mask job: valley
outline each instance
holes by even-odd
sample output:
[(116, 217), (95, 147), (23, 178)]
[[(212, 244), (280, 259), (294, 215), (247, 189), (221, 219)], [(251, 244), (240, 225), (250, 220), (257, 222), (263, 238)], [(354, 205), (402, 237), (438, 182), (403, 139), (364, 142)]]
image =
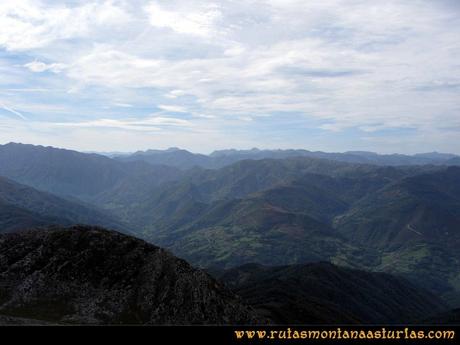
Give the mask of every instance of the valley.
[[(33, 145), (10, 144), (0, 146), (0, 221), (0, 233), (36, 238), (27, 231), (64, 233), (73, 225), (88, 226), (100, 226), (132, 236), (164, 248), (198, 268), (209, 272), (243, 300), (242, 304), (254, 309), (253, 318), (259, 322), (292, 323), (358, 323), (417, 322), (460, 306), (460, 167), (449, 163), (454, 158), (448, 155), (383, 156), (360, 153), (323, 154), (294, 150), (261, 150), (216, 152), (208, 156), (177, 149), (139, 153), (111, 158), (99, 155)], [(46, 320), (56, 322), (120, 322), (122, 316), (106, 319), (87, 314), (62, 314), (49, 318), (13, 311), (14, 299), (7, 303), (2, 296), (0, 314), (12, 317)], [(365, 279), (359, 288), (352, 285), (356, 279)], [(12, 295), (0, 285), (1, 296)], [(25, 277), (7, 276), (18, 283)], [(350, 304), (340, 306), (340, 300), (347, 300)], [(147, 318), (138, 322), (158, 322)], [(5, 248), (0, 255), (9, 255)], [(183, 323), (192, 322), (184, 317)]]

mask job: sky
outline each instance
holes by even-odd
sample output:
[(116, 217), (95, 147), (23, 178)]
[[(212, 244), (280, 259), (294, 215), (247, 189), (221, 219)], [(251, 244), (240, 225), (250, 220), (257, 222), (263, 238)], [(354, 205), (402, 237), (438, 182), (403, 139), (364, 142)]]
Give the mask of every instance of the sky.
[(84, 1), (16, 0), (0, 2), (0, 143), (17, 142), (55, 146), (87, 151), (132, 151), (176, 146), (203, 153), (226, 148), (299, 148), (328, 151), (366, 150), (384, 153), (450, 152), (460, 154), (460, 0), (320, 0), (224, 0), (218, 1), (174, 0)]

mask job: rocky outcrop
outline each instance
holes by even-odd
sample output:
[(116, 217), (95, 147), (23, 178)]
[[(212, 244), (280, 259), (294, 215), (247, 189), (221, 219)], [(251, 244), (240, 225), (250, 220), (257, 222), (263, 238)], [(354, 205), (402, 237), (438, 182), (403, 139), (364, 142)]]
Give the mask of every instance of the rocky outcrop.
[(32, 230), (21, 233), (0, 235), (0, 320), (10, 321), (29, 319), (55, 323), (86, 324), (245, 324), (257, 322), (257, 318), (254, 312), (243, 304), (236, 296), (204, 272), (193, 268), (185, 261), (177, 258), (165, 250), (135, 238), (97, 227), (76, 226), (68, 228), (58, 228), (36, 231)]

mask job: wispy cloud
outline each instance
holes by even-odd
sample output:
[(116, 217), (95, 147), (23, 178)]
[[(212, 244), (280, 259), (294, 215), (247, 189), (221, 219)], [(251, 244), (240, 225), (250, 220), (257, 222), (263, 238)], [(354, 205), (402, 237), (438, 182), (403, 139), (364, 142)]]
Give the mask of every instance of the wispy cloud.
[(47, 64), (43, 62), (39, 61), (31, 61), (23, 66), (27, 68), (33, 72), (39, 73), (47, 71), (50, 71), (54, 73), (59, 73), (66, 67), (65, 65), (61, 63), (57, 63)]
[(129, 22), (128, 14), (121, 8), (115, 5), (113, 1), (90, 1), (80, 6), (63, 6), (54, 2), (35, 0), (19, 0), (14, 2), (5, 1), (0, 4), (0, 22), (2, 26), (2, 32), (0, 36), (0, 45), (11, 51), (26, 51), (47, 46), (59, 40), (89, 37), (97, 30), (106, 30), (107, 26), (117, 27), (115, 26)]
[[(402, 131), (407, 141), (426, 145), (423, 135), (432, 139), (432, 149), (458, 151), (447, 128), (458, 127), (460, 71), (460, 6), (451, 0), (421, 0), (414, 2), (399, 0), (372, 2), (361, 0), (304, 1), (300, 0), (223, 0), (218, 2), (190, 0), (83, 1), (20, 0), (0, 3), (0, 88), (5, 105), (14, 104), (20, 110), (6, 111), (22, 119), (22, 110), (40, 121), (60, 122), (65, 128), (83, 131), (91, 126), (117, 128), (138, 133), (146, 128), (176, 131), (186, 127), (186, 123), (152, 123), (152, 113), (164, 116), (174, 113), (179, 121), (199, 121), (194, 128), (222, 135), (231, 131), (236, 144), (259, 142), (258, 146), (279, 145), (313, 147), (335, 150), (342, 148), (370, 149), (370, 143), (381, 143), (386, 134), (393, 145), (389, 132)], [(34, 132), (35, 123), (26, 130)], [(127, 110), (134, 118), (127, 118)], [(415, 129), (408, 134), (406, 128)]]
[(70, 122), (52, 123), (53, 126), (67, 127), (96, 128), (114, 128), (127, 130), (144, 131), (159, 131), (163, 127), (193, 127), (192, 123), (187, 120), (169, 117), (149, 117), (142, 119), (137, 119), (131, 118), (123, 120), (109, 119), (100, 119), (82, 122)]
[(186, 113), (187, 111), (188, 110), (184, 107), (176, 105), (158, 105), (158, 108), (165, 111), (169, 112), (173, 112)]
[(1, 108), (14, 115), (19, 118), (23, 120), (27, 120), (27, 119), (23, 114), (16, 110), (0, 102), (0, 108)]
[(180, 34), (186, 34), (207, 37), (212, 35), (218, 29), (216, 22), (222, 15), (218, 5), (209, 4), (201, 5), (196, 3), (190, 4), (186, 2), (170, 4), (170, 9), (166, 8), (157, 1), (151, 1), (144, 7), (149, 17), (149, 21), (152, 26), (160, 28), (168, 28)]
[(123, 108), (131, 108), (135, 107), (133, 105), (128, 103), (123, 103), (117, 102), (113, 104), (115, 105), (115, 106)]

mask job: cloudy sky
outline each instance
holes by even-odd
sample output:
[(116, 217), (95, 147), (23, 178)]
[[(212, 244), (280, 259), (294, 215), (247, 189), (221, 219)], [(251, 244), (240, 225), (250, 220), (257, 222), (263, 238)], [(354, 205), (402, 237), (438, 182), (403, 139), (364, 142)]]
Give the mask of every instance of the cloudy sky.
[(364, 150), (409, 153), (433, 151), (460, 153), (460, 0), (320, 0), (224, 0), (218, 1), (172, 0), (86, 1), (16, 0), (0, 2), (0, 144), (12, 141), (87, 150), (120, 151), (177, 146), (200, 152), (226, 148), (300, 148), (329, 151)]

